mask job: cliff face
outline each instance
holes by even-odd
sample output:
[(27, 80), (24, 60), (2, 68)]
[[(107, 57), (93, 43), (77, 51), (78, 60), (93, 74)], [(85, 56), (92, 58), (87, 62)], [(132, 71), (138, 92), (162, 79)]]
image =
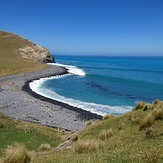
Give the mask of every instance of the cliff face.
[(19, 51), (21, 55), (23, 58), (32, 60), (38, 62), (48, 63), (55, 62), (54, 57), (50, 54), (49, 50), (45, 48), (35, 44), (31, 45), (29, 47), (29, 45), (22, 48), (19, 48)]

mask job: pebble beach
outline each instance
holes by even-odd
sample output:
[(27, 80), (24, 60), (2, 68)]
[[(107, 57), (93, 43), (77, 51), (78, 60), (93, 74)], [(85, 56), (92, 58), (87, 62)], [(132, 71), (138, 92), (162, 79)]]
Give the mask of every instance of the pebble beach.
[(50, 99), (37, 94), (30, 89), (29, 84), (32, 81), (37, 79), (59, 75), (63, 75), (68, 73), (64, 67), (54, 66), (49, 66), (42, 70), (37, 71), (28, 73), (12, 75), (8, 76), (0, 77), (0, 112), (7, 116), (20, 120), (39, 123), (46, 126), (53, 127), (76, 132), (82, 130), (85, 126), (88, 121), (94, 121), (102, 118), (101, 116), (84, 110), (81, 108), (74, 107), (67, 104)]

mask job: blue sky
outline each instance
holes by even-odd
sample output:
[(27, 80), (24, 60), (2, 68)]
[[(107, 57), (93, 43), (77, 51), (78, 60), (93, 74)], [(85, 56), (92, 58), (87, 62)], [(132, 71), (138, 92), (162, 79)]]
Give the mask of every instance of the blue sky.
[(163, 55), (163, 0), (25, 0), (27, 1), (19, 0), (1, 0), (0, 19), (0, 29), (18, 34), (27, 39), (40, 45), (48, 48), (52, 53), (59, 54), (73, 54), (80, 55), (78, 54), (101, 55)]

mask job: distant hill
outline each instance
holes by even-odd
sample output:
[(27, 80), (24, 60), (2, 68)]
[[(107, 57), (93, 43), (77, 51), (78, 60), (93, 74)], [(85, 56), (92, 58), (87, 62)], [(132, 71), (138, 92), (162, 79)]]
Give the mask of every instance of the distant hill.
[(54, 58), (53, 57), (47, 49), (31, 42), (26, 39), (15, 34), (3, 31), (0, 31), (0, 76), (18, 73), (25, 72), (27, 72), (43, 68), (44, 67), (46, 67), (46, 65), (41, 63), (51, 62), (54, 62)]

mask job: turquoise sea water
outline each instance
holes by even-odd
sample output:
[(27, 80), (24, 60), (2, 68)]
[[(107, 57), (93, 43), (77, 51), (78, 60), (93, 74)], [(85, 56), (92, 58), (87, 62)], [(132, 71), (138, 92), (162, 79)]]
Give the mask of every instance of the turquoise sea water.
[(74, 75), (76, 74), (67, 75), (64, 77), (45, 80), (39, 86), (39, 91), (46, 95), (51, 97), (78, 107), (81, 107), (85, 109), (102, 115), (109, 114), (113, 114), (117, 115), (131, 110), (135, 103), (135, 102), (140, 101), (152, 102), (153, 100), (158, 99), (163, 100), (163, 57), (113, 57), (81, 56), (55, 56), (56, 62), (66, 65), (71, 65), (75, 66), (74, 71), (76, 71), (75, 68), (79, 68), (81, 71), (85, 71), (83, 75)]

